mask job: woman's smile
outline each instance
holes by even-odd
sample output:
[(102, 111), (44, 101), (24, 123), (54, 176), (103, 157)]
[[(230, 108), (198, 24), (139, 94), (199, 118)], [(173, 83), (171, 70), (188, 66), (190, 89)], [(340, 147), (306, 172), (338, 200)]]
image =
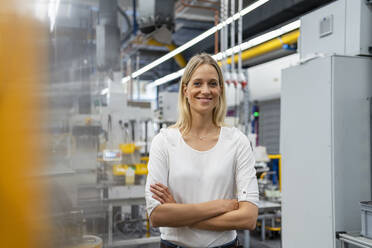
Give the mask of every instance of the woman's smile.
[(212, 97), (194, 97), (202, 103), (210, 103), (212, 101)]

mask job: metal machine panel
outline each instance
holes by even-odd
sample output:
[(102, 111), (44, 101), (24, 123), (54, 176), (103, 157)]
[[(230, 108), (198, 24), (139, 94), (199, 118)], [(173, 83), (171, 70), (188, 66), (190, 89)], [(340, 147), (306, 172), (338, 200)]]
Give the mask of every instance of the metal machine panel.
[(299, 47), (301, 60), (312, 56), (316, 53), (321, 53), (330, 55), (334, 54), (355, 56), (356, 55), (372, 55), (372, 4), (368, 4), (366, 0), (338, 0), (306, 15), (301, 18), (301, 34)]
[(324, 58), (315, 61), (311, 61), (304, 65), (294, 67), (284, 70), (282, 76), (281, 119), (282, 184), (282, 237), (283, 247), (288, 248), (302, 247), (307, 248), (314, 247), (315, 240), (322, 240), (321, 244), (317, 243), (317, 247), (333, 247), (332, 218), (332, 212), (331, 169), (331, 139), (330, 135), (331, 129), (331, 58)]
[(336, 1), (324, 7), (310, 13), (301, 18), (301, 33), (299, 46), (301, 59), (310, 56), (315, 53), (329, 53), (344, 54), (345, 24), (345, 0), (339, 0), (341, 1)]
[(354, 2), (350, 2), (350, 0), (346, 4), (346, 20), (348, 20), (346, 23), (346, 33), (345, 40), (346, 50), (346, 54), (351, 55), (372, 55), (372, 4), (367, 5), (367, 1), (363, 0), (359, 0)]
[(262, 101), (258, 103), (259, 109), (259, 144), (266, 147), (269, 154), (279, 154), (280, 129), (280, 99), (274, 99), (276, 100)]
[(332, 132), (333, 144), (334, 191), (335, 231), (341, 231), (360, 230), (361, 226), (360, 211), (359, 201), (369, 200), (371, 195), (370, 132), (370, 101), (369, 99), (372, 95), (372, 58), (354, 57), (335, 56), (332, 61), (333, 83), (333, 92), (332, 96), (333, 100), (333, 128)]
[(364, 57), (332, 56), (313, 60), (301, 65), (287, 69), (283, 71), (281, 108), (281, 127), (282, 183), (283, 247), (289, 248), (296, 247), (340, 247), (335, 238), (335, 231), (353, 231), (360, 230), (360, 212), (359, 201), (370, 199), (371, 195), (370, 97), (372, 93), (372, 86), (370, 82), (372, 78), (372, 58)]
[(160, 92), (159, 95), (159, 120), (166, 122), (176, 122), (178, 117), (178, 92)]

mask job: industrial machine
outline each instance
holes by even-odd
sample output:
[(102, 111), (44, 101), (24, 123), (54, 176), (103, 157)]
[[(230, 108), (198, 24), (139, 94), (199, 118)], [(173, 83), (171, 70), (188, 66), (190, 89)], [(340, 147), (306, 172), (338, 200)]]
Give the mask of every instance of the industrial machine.
[[(266, 239), (266, 236), (273, 237), (278, 235), (281, 230), (281, 197), (279, 177), (280, 175), (280, 155), (267, 155), (266, 147), (258, 146), (254, 148), (255, 161), (256, 161), (255, 167), (258, 179), (259, 199), (259, 212), (256, 232), (257, 230), (260, 234), (262, 242)], [(279, 165), (274, 167), (274, 163)]]
[[(105, 133), (104, 144), (101, 144), (97, 159), (98, 163), (97, 172), (97, 186), (100, 190), (101, 199), (107, 208), (107, 223), (108, 229), (106, 243), (108, 247), (115, 246), (124, 246), (130, 244), (134, 238), (150, 237), (150, 232), (149, 221), (144, 207), (145, 203), (145, 182), (147, 173), (148, 151), (147, 145), (149, 138), (147, 127), (152, 116), (151, 105), (144, 103), (128, 101), (119, 77), (114, 76), (114, 80), (109, 82), (107, 93), (107, 106), (102, 109), (101, 118), (102, 126)], [(142, 241), (136, 241), (139, 245)], [(149, 242), (147, 238), (145, 242)]]
[(370, 83), (372, 79), (372, 58), (341, 56), (334, 55), (316, 59), (283, 71), (281, 107), (281, 150), (283, 167), (282, 202), (283, 228), (282, 238), (283, 246), (287, 248), (296, 247), (338, 247), (335, 234), (339, 231), (356, 230), (360, 229), (360, 213), (359, 202), (371, 197), (370, 121), (372, 88)]
[(371, 133), (372, 59), (371, 55), (372, 35), (372, 10), (371, 1), (357, 0), (338, 0), (301, 18), (300, 64), (282, 71), (281, 114), (281, 135), (280, 146), (282, 157), (282, 214), (283, 218), (282, 229), (282, 245), (287, 248), (298, 247), (340, 247), (341, 243), (335, 238), (339, 232), (360, 230), (361, 225), (359, 201), (371, 199)]

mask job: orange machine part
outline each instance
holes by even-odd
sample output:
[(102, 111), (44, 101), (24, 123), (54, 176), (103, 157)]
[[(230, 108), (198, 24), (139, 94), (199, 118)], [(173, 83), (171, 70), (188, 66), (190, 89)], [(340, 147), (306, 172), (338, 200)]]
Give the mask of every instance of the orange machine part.
[(29, 15), (30, 11), (26, 11), (34, 1), (0, 0), (0, 6), (4, 6), (0, 12), (0, 132), (0, 218), (1, 222), (0, 229), (0, 239), (1, 247), (15, 247), (20, 248), (47, 247), (45, 238), (49, 229), (46, 222), (42, 220), (41, 215), (46, 213), (46, 199), (45, 188), (40, 185), (41, 180), (34, 176), (40, 169), (43, 159), (40, 140), (42, 119), (41, 99), (36, 94), (40, 94), (41, 72), (45, 63), (43, 51), (41, 47), (43, 35), (45, 31), (41, 24)]

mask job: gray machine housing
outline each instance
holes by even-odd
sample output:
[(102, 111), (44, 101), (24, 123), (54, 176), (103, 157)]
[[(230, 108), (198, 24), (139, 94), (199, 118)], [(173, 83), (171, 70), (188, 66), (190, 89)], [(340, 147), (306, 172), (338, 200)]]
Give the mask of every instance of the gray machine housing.
[(371, 199), (371, 123), (372, 68), (372, 58), (340, 56), (334, 55), (309, 61), (303, 64), (283, 70), (282, 77), (281, 110), (281, 138), (280, 143), (282, 158), (282, 242), (284, 248), (339, 247), (335, 237), (336, 231), (355, 231), (361, 229), (360, 209), (359, 202)]
[(165, 122), (174, 123), (177, 121), (178, 117), (178, 92), (160, 92), (158, 98), (158, 120), (162, 122)]
[(352, 56), (361, 55), (365, 55), (372, 56), (372, 3), (365, 0), (338, 0), (306, 15), (301, 18), (301, 35), (299, 45), (299, 50), (301, 59), (305, 59), (312, 56), (317, 53), (329, 54), (348, 55)]

